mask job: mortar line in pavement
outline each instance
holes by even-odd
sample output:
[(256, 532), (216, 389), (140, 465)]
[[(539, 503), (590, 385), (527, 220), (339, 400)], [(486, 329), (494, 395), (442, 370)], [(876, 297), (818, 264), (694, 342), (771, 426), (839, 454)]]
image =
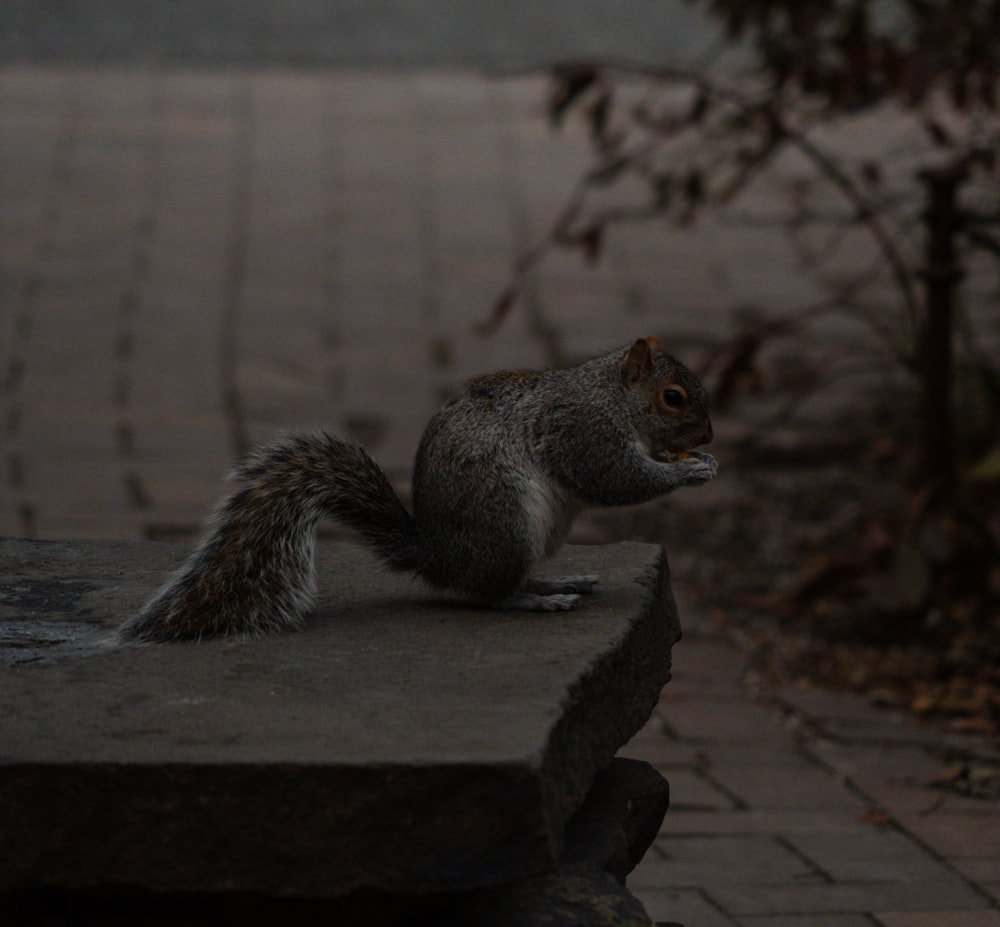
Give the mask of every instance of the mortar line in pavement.
[(749, 806), (742, 798), (733, 792), (723, 783), (713, 776), (707, 767), (702, 763), (696, 761), (692, 766), (692, 771), (695, 776), (708, 784), (714, 789), (723, 795), (731, 802), (736, 810), (747, 810)]
[(342, 238), (346, 224), (344, 159), (338, 131), (339, 114), (337, 108), (335, 94), (328, 92), (321, 112), (323, 141), (320, 166), (322, 174), (321, 183), (324, 198), (321, 231), (323, 243), (320, 286), (326, 309), (317, 333), (322, 350), (323, 364), (322, 380), (324, 393), (335, 406), (340, 406), (345, 387), (345, 370), (339, 353), (342, 348), (344, 336), (340, 319), (344, 294), (344, 251)]
[(136, 353), (136, 319), (144, 308), (153, 244), (159, 224), (164, 192), (164, 118), (166, 105), (162, 72), (153, 70), (149, 75), (142, 126), (137, 129), (139, 140), (139, 200), (132, 222), (132, 247), (116, 307), (111, 406), (115, 415), (115, 437), (127, 505), (134, 510), (146, 510), (154, 504), (136, 466), (135, 453), (136, 424), (133, 407), (134, 365)]
[(827, 884), (835, 884), (836, 881), (830, 873), (814, 859), (796, 846), (793, 842), (780, 833), (771, 834), (771, 839), (789, 853), (798, 859), (805, 865), (811, 869)]
[(255, 98), (252, 74), (239, 74), (230, 102), (230, 109), (235, 121), (231, 141), (229, 223), (227, 234), (222, 304), (218, 336), (219, 372), (222, 406), (229, 434), (231, 459), (239, 460), (245, 456), (251, 444), (239, 379), (239, 334), (244, 286), (250, 245), (249, 234), (252, 211), (252, 189), (256, 132)]
[[(449, 378), (456, 332), (449, 330), (445, 321), (444, 290), (445, 269), (443, 264), (442, 223), (435, 173), (440, 159), (429, 139), (430, 132), (421, 131), (414, 142), (417, 152), (413, 185), (415, 193), (415, 216), (419, 273), (419, 288), (418, 313), (425, 335), (422, 346), (424, 351), (423, 364), (433, 372), (436, 400), (443, 402), (450, 398), (455, 389)], [(407, 85), (406, 89), (417, 126), (430, 126), (435, 115), (433, 107), (418, 85)]]
[(23, 537), (32, 538), (37, 534), (37, 504), (33, 497), (28, 474), (32, 468), (23, 447), (22, 437), (26, 407), (29, 403), (23, 385), (29, 373), (32, 335), (37, 321), (37, 312), (44, 285), (44, 266), (55, 248), (56, 232), (65, 215), (65, 201), (79, 147), (82, 118), (81, 82), (70, 72), (62, 75), (59, 93), (61, 103), (58, 132), (51, 149), (51, 160), (46, 177), (44, 202), (37, 216), (36, 231), (17, 296), (2, 392), (6, 401), (2, 425), (5, 447), (7, 484), (16, 500), (14, 507), (19, 531)]
[[(420, 132), (417, 144), (419, 152), (415, 162), (416, 172), (414, 179), (417, 237), (420, 272), (420, 288), (419, 311), (428, 332), (437, 328), (441, 314), (442, 285), (443, 273), (441, 258), (441, 240), (440, 221), (437, 213), (434, 174), (436, 156), (433, 146), (427, 144), (427, 132)], [(432, 110), (418, 88), (410, 84), (406, 88), (414, 116), (418, 125), (428, 125), (432, 118)]]

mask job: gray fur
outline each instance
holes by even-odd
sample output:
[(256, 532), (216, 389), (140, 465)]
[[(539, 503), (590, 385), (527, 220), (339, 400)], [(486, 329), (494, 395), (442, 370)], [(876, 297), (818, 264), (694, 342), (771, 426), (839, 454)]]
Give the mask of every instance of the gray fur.
[[(711, 439), (707, 395), (692, 373), (660, 350), (654, 339), (645, 339), (572, 369), (542, 373), (515, 371), (475, 378), (430, 420), (418, 449), (413, 479), (413, 516), (403, 507), (380, 467), (357, 445), (323, 433), (289, 435), (258, 451), (232, 475), (237, 488), (212, 514), (204, 537), (188, 561), (121, 631), (124, 639), (154, 641), (227, 635), (253, 635), (302, 625), (316, 598), (313, 547), (320, 520), (331, 516), (349, 527), (393, 569), (414, 572), (432, 586), (453, 590), (488, 605), (535, 610), (560, 610), (573, 607), (581, 593), (589, 593), (597, 577), (574, 577), (543, 583), (530, 579), (543, 557), (559, 548), (575, 515), (585, 506), (634, 504), (713, 478), (716, 464), (707, 453), (663, 463), (652, 455), (686, 450)], [(678, 384), (688, 398), (684, 410), (666, 409), (656, 399), (665, 384)]]

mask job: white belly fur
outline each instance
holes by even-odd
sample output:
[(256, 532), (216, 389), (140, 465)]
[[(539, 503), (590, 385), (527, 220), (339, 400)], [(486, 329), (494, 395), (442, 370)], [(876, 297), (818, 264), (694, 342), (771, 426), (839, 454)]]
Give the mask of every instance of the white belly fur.
[(532, 547), (533, 560), (536, 564), (545, 556), (553, 553), (561, 547), (575, 518), (581, 507), (569, 493), (550, 479), (540, 474), (532, 474), (525, 480), (523, 498), (529, 539)]

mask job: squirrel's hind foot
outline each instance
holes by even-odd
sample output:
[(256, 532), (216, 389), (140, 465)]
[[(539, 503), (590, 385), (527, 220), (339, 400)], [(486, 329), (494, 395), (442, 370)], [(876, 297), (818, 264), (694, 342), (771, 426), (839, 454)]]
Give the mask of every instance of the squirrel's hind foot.
[(593, 588), (599, 581), (596, 574), (566, 576), (554, 579), (542, 579), (532, 578), (526, 581), (520, 592), (516, 594), (503, 604), (508, 608), (529, 611), (567, 611), (576, 607), (582, 595), (593, 593)]
[(548, 596), (558, 594), (593, 594), (595, 585), (599, 582), (599, 578), (596, 574), (573, 575), (551, 579), (529, 579), (521, 590), (526, 593), (532, 593), (542, 596)]
[(539, 594), (527, 592), (522, 592), (510, 598), (498, 603), (498, 607), (513, 610), (540, 612), (568, 611), (575, 608), (580, 598), (579, 594)]

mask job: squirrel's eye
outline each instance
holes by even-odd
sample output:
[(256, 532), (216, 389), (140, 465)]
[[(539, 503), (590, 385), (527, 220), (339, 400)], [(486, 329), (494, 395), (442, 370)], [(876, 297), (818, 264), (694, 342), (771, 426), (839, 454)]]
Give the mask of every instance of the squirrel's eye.
[(668, 388), (663, 393), (663, 401), (668, 408), (679, 409), (685, 405), (686, 398), (683, 392), (675, 388)]

